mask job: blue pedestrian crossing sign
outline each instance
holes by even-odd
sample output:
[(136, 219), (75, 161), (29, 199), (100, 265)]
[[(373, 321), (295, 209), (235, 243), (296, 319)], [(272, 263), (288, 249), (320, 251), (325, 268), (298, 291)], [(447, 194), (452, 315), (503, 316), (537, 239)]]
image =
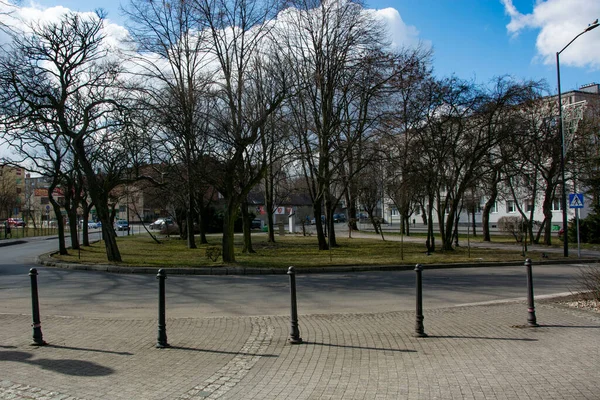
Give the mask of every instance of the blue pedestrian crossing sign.
[(569, 194), (569, 208), (584, 208), (584, 201), (583, 194), (579, 193), (580, 194)]

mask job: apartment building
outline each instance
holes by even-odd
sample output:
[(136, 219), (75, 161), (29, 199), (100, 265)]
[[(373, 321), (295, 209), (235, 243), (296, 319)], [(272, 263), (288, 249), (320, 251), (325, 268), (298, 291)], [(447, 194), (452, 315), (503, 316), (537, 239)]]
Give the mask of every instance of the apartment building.
[[(578, 89), (562, 93), (563, 115), (563, 128), (566, 149), (571, 146), (578, 136), (584, 116), (594, 112), (600, 122), (600, 84), (595, 83), (582, 86)], [(527, 213), (534, 209), (533, 220), (541, 222), (544, 218), (542, 207), (543, 198), (539, 194), (534, 200), (530, 195), (514, 196), (505, 194), (500, 196), (492, 208), (490, 215), (490, 225), (495, 226), (499, 219), (505, 216), (520, 216), (519, 208)], [(583, 208), (578, 210), (580, 218), (585, 218), (592, 210), (594, 205), (600, 201), (599, 194), (600, 188), (574, 187), (572, 178), (577, 172), (577, 160), (570, 160), (565, 173), (567, 184), (567, 194), (583, 194)], [(480, 193), (468, 200), (475, 204), (473, 213), (467, 214), (466, 206), (459, 216), (459, 223), (472, 222), (474, 217), (476, 223), (481, 224), (483, 206), (487, 200), (485, 193)], [(552, 215), (552, 231), (559, 231), (562, 227), (561, 191), (557, 189), (556, 194), (551, 203)], [(400, 214), (391, 200), (384, 197), (382, 201), (383, 205), (382, 215), (386, 222), (400, 223)], [(567, 207), (568, 220), (575, 218), (576, 208), (570, 208), (569, 198), (567, 198)], [(600, 157), (600, 142), (590, 143), (593, 152)], [(422, 222), (422, 210), (418, 210), (412, 217), (417, 223)], [(544, 100), (555, 106), (557, 102), (557, 96), (547, 96)], [(507, 190), (500, 190), (501, 193), (507, 193)], [(434, 212), (434, 219), (438, 214)]]

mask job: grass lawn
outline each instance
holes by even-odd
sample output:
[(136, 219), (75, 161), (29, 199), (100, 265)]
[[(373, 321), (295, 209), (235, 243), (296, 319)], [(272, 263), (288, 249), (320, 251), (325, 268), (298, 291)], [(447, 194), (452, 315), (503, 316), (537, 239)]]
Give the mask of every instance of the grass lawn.
[[(290, 266), (311, 267), (361, 265), (382, 265), (447, 263), (476, 262), (522, 261), (521, 247), (515, 244), (514, 249), (505, 250), (470, 248), (470, 256), (465, 241), (461, 239), (461, 246), (454, 251), (444, 252), (438, 251), (429, 256), (425, 254), (424, 238), (422, 243), (406, 243), (402, 245), (400, 241), (338, 237), (339, 246), (329, 251), (319, 251), (316, 236), (276, 236), (276, 243), (268, 243), (266, 235), (259, 234), (252, 237), (255, 254), (241, 254), (242, 240), (241, 236), (236, 236), (236, 265), (249, 267), (286, 268)], [(162, 244), (157, 244), (145, 235), (118, 237), (118, 243), (123, 259), (122, 265), (164, 268), (175, 267), (212, 267), (224, 265), (220, 258), (215, 262), (207, 258), (206, 253), (207, 248), (216, 247), (220, 249), (221, 236), (209, 236), (209, 245), (198, 245), (198, 249), (187, 249), (186, 241), (171, 237), (162, 239)], [(106, 263), (106, 256), (103, 242), (98, 242), (89, 247), (82, 247), (80, 257), (78, 251), (71, 250), (68, 256), (53, 256), (64, 261), (87, 263)], [(539, 255), (532, 253), (528, 256), (537, 260)], [(550, 254), (551, 258), (560, 258), (560, 255)], [(436, 242), (438, 250), (440, 241)]]

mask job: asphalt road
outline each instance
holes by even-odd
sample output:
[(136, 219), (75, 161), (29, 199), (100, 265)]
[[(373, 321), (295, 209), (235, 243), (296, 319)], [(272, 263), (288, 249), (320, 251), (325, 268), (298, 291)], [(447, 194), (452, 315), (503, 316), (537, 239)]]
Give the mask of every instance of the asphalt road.
[[(0, 248), (0, 313), (14, 313), (27, 314), (31, 312), (29, 267), (37, 267), (39, 274), (38, 279), (41, 313), (48, 315), (123, 318), (148, 318), (156, 315), (158, 283), (155, 275), (123, 274), (62, 270), (34, 265), (36, 255), (56, 249), (56, 240), (33, 240), (27, 243)], [(289, 315), (289, 284), (287, 275), (215, 276), (173, 276), (167, 278), (167, 317), (243, 316), (262, 315)], [(414, 271), (395, 271), (391, 272), (370, 272), (297, 275), (298, 309), (300, 314), (365, 313), (410, 310), (415, 308)], [(526, 294), (526, 277), (524, 267), (464, 268), (441, 270), (425, 270), (423, 274), (424, 308), (439, 308), (474, 303), (524, 298)], [(567, 292), (577, 287), (574, 281), (578, 273), (577, 265), (534, 266), (534, 287), (536, 295), (546, 295)]]

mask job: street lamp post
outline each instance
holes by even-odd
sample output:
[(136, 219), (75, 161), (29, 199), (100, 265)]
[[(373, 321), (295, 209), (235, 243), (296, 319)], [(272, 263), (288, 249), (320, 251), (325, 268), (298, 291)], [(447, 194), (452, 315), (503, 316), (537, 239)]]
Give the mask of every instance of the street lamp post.
[(568, 257), (568, 226), (566, 192), (565, 165), (565, 144), (563, 127), (562, 104), (560, 78), (560, 66), (559, 57), (562, 52), (566, 49), (578, 38), (585, 33), (592, 30), (600, 25), (597, 18), (593, 23), (589, 25), (586, 29), (573, 38), (569, 43), (556, 53), (557, 79), (559, 118), (558, 124), (561, 143), (561, 151), (560, 164), (562, 187), (561, 206), (562, 210), (564, 257)]

